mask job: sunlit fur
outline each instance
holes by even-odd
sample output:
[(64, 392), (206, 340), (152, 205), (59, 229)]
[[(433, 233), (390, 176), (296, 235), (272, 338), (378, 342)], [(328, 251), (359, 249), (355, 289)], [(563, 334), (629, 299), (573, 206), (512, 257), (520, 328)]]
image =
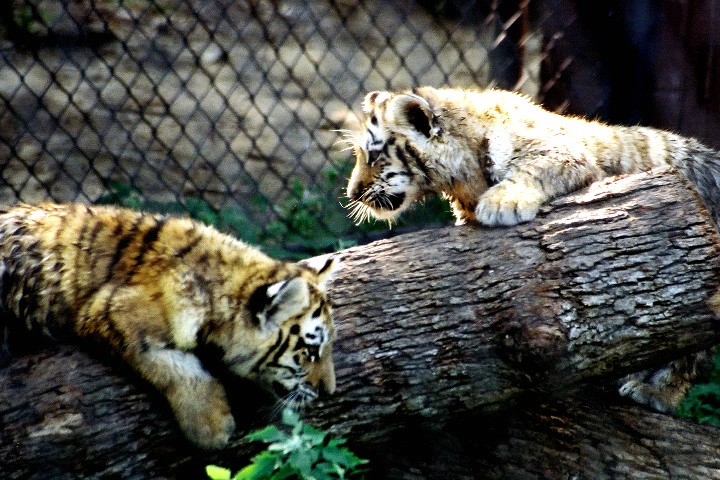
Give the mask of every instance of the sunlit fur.
[(0, 305), (8, 322), (45, 335), (79, 340), (100, 346), (128, 364), (166, 397), (186, 437), (202, 448), (219, 448), (226, 445), (235, 426), (222, 384), (209, 373), (203, 361), (212, 361), (238, 376), (260, 382), (286, 398), (288, 404), (301, 407), (314, 400), (321, 388), (331, 393), (336, 388), (331, 348), (336, 335), (325, 287), (335, 265), (333, 258), (303, 263), (281, 262), (213, 228), (182, 218), (155, 216), (113, 207), (45, 204), (37, 206), (22, 205), (0, 210)]
[[(692, 181), (702, 191), (715, 191), (720, 185), (719, 154), (695, 140), (652, 128), (615, 126), (549, 112), (522, 95), (502, 90), (468, 90), (424, 87), (402, 92), (372, 92), (366, 95), (363, 104), (365, 119), (362, 129), (346, 137), (354, 149), (356, 161), (347, 189), (351, 214), (359, 222), (371, 215), (379, 219), (392, 219), (426, 194), (437, 193), (449, 198), (458, 224), (476, 220), (488, 226), (513, 225), (534, 219), (540, 206), (550, 199), (579, 189), (603, 177), (643, 171), (660, 166), (671, 166)], [(718, 213), (710, 206), (714, 217), (718, 220)]]

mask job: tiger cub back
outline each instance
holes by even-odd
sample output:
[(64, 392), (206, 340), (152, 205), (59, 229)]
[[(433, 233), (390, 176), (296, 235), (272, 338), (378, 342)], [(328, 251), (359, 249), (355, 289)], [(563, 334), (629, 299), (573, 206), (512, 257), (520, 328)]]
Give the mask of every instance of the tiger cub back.
[(235, 426), (222, 384), (209, 373), (196, 354), (202, 349), (218, 352), (220, 362), (228, 372), (263, 384), (284, 397), (291, 406), (303, 406), (316, 398), (320, 389), (332, 393), (336, 385), (331, 351), (335, 330), (326, 286), (337, 262), (333, 258), (297, 263), (279, 261), (242, 242), (189, 219), (150, 215), (120, 208), (71, 204), (45, 204), (37, 206), (22, 205), (0, 210), (0, 308), (22, 323), (23, 328), (51, 337), (68, 337), (104, 347), (128, 364), (166, 397), (180, 426), (190, 441), (203, 448), (219, 448), (226, 445)]
[(441, 89), (422, 87), (408, 91), (367, 93), (363, 103), (365, 121), (360, 131), (348, 132), (348, 141), (355, 152), (355, 165), (346, 189), (353, 213), (360, 221), (370, 215), (380, 219), (391, 220), (416, 201), (431, 193), (441, 194), (449, 199), (458, 223), (477, 221), (487, 226), (512, 225), (533, 220), (542, 204), (553, 198), (572, 192), (607, 176), (639, 172), (662, 166), (671, 166), (696, 185), (716, 220), (720, 222), (720, 204), (717, 199), (720, 188), (720, 154), (696, 140), (653, 128), (614, 126), (547, 111), (523, 95), (503, 90)]

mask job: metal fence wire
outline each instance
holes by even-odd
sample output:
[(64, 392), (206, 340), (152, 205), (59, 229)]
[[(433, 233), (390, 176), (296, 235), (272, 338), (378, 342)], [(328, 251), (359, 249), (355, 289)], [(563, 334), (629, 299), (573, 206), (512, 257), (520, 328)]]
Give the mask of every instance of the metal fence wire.
[(46, 200), (117, 203), (163, 211), (183, 210), (286, 257), (307, 255), (360, 241), (376, 230), (388, 231), (386, 225), (353, 226), (342, 207), (344, 186), (352, 165), (352, 154), (338, 147), (339, 129), (353, 128), (363, 95), (371, 90), (400, 89), (421, 85), (448, 86), (496, 86), (519, 90), (540, 99), (552, 97), (556, 107), (568, 106), (563, 89), (555, 90), (573, 59), (567, 53), (567, 32), (576, 26), (576, 17), (559, 13), (553, 2), (486, 0), (411, 1), (407, 0), (3, 0), (0, 13), (0, 204)]

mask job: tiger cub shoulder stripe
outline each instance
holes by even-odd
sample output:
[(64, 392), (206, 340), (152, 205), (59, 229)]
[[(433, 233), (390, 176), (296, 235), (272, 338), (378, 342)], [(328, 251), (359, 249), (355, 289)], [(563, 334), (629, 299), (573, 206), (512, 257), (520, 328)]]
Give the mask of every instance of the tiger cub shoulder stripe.
[(197, 353), (204, 349), (218, 353), (220, 364), (232, 374), (259, 382), (286, 398), (291, 405), (304, 405), (317, 397), (320, 388), (332, 394), (336, 384), (331, 349), (336, 334), (326, 288), (337, 261), (331, 257), (312, 262), (293, 263), (272, 259), (259, 250), (214, 229), (185, 218), (151, 215), (120, 208), (74, 204), (44, 204), (36, 206), (20, 205), (0, 210), (0, 307), (25, 328), (52, 337), (65, 336), (103, 346), (132, 367), (166, 397), (183, 432), (190, 441), (205, 449), (225, 447), (235, 427), (223, 386), (206, 370)]
[[(442, 194), (450, 200), (458, 224), (476, 220), (487, 226), (512, 225), (533, 220), (542, 204), (555, 197), (572, 192), (604, 177), (638, 172), (661, 166), (671, 166), (695, 184), (704, 199), (720, 189), (720, 154), (696, 140), (653, 128), (613, 126), (547, 111), (523, 95), (503, 90), (470, 90), (423, 87), (401, 92), (372, 92), (366, 95), (363, 104), (365, 119), (362, 130), (349, 133), (349, 142), (354, 149), (356, 160), (347, 188), (353, 214), (361, 221), (370, 214), (380, 219), (391, 220), (417, 200), (431, 193)], [(715, 205), (707, 205), (715, 219), (720, 221), (720, 213)]]

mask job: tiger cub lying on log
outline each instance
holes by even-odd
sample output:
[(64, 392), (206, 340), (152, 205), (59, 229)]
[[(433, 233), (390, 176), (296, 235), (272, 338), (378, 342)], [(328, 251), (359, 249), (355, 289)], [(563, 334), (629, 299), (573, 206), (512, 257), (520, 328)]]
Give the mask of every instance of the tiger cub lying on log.
[[(353, 216), (360, 222), (370, 216), (390, 221), (416, 201), (429, 194), (438, 193), (449, 199), (458, 224), (475, 221), (488, 226), (510, 226), (533, 220), (542, 204), (555, 197), (570, 193), (604, 177), (646, 171), (658, 166), (671, 166), (694, 184), (716, 223), (720, 226), (720, 154), (695, 140), (653, 128), (612, 126), (579, 118), (560, 115), (546, 110), (523, 95), (503, 90), (469, 90), (424, 87), (402, 92), (370, 92), (362, 101), (365, 120), (360, 131), (347, 131), (347, 141), (354, 150), (356, 161), (346, 190)], [(621, 381), (620, 393), (662, 411), (673, 411), (697, 375), (698, 365), (707, 361), (711, 355), (705, 352), (675, 362), (656, 372), (648, 371), (629, 376)]]
[(336, 387), (331, 349), (336, 334), (325, 288), (336, 263), (334, 259), (322, 259), (318, 265), (284, 262), (272, 259), (260, 251), (214, 229), (187, 219), (158, 216), (118, 208), (72, 204), (43, 204), (38, 206), (22, 205), (0, 209), (0, 308), (11, 321), (1, 327), (5, 329), (13, 322), (53, 338), (67, 336), (98, 345), (120, 358), (166, 397), (183, 432), (190, 441), (202, 448), (220, 448), (226, 445), (235, 427), (223, 386), (204, 367), (196, 353), (205, 347), (216, 353), (223, 367), (232, 373), (270, 387), (292, 406), (303, 406), (317, 397), (320, 387), (331, 394)]
[[(703, 198), (720, 193), (720, 154), (695, 140), (653, 128), (612, 126), (598, 122), (549, 112), (521, 94), (499, 90), (482, 91), (423, 87), (404, 92), (372, 92), (366, 95), (362, 106), (366, 117), (362, 131), (347, 133), (357, 159), (346, 190), (354, 215), (361, 221), (370, 214), (379, 219), (391, 220), (416, 201), (431, 193), (441, 194), (450, 200), (458, 224), (476, 220), (487, 226), (511, 226), (534, 219), (540, 206), (551, 199), (580, 189), (604, 177), (646, 171), (658, 166), (672, 166), (695, 185)], [(720, 220), (717, 206), (708, 205), (715, 220)]]

